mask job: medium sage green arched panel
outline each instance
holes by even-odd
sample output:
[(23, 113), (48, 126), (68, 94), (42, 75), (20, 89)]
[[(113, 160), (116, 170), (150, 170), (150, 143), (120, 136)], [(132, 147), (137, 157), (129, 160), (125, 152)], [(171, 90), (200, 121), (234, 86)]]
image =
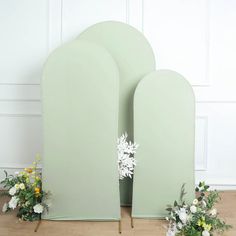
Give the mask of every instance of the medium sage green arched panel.
[[(115, 60), (118, 66), (120, 74), (119, 106), (119, 137), (122, 133), (127, 132), (131, 141), (133, 138), (133, 95), (136, 87), (140, 79), (145, 75), (155, 69), (155, 60), (153, 51), (150, 45), (142, 33), (129, 25), (120, 22), (109, 21), (96, 24), (90, 27), (80, 34), (78, 38), (88, 40), (99, 44), (106, 48), (111, 54)], [(122, 205), (127, 205), (131, 203), (132, 197), (132, 180), (127, 178), (120, 182), (120, 187), (121, 201)]]
[(62, 220), (116, 220), (120, 218), (120, 210), (119, 187), (117, 164), (116, 142), (118, 133), (118, 95), (119, 77), (117, 67), (113, 59), (105, 49), (92, 43), (84, 42), (78, 40), (67, 44), (55, 50), (49, 57), (46, 63), (44, 70), (42, 83), (44, 143), (43, 172), (43, 189), (52, 191), (52, 205), (50, 209), (49, 214), (44, 216), (45, 219)]
[(166, 205), (170, 204), (179, 199), (180, 188), (184, 182), (188, 193), (186, 200), (192, 201), (194, 198), (194, 138), (195, 116), (195, 101), (193, 92), (191, 86), (182, 76), (175, 72), (167, 70), (160, 70), (151, 73), (144, 77), (139, 84), (136, 89), (134, 97), (134, 137), (136, 142), (140, 144), (139, 148), (136, 155), (137, 160), (137, 164), (134, 175), (133, 194), (132, 216), (139, 218), (157, 218), (166, 216)]

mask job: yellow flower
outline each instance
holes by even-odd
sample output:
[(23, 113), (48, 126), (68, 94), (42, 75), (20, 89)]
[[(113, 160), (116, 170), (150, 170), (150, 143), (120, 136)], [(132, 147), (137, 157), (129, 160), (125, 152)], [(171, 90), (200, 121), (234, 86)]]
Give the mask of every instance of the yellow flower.
[(211, 224), (204, 224), (203, 228), (205, 229), (203, 230), (210, 231), (212, 227)]
[(39, 187), (35, 187), (35, 194), (39, 194), (40, 192), (40, 188)]
[(202, 223), (201, 220), (198, 220), (197, 225), (200, 226), (201, 226)]
[(39, 178), (41, 177), (37, 176), (35, 178), (37, 181), (41, 179)]
[(24, 170), (28, 173), (32, 173), (33, 169), (32, 171), (32, 168), (25, 168)]
[(15, 184), (16, 191), (17, 190), (19, 189), (19, 184)]

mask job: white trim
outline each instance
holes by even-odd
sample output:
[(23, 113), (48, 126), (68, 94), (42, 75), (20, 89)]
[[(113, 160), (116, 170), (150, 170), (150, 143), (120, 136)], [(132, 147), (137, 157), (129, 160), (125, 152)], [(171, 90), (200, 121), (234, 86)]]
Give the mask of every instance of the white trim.
[(64, 4), (63, 0), (61, 0), (60, 3), (60, 9), (61, 7), (60, 16), (60, 42), (62, 45), (63, 41), (63, 8)]
[(10, 99), (0, 98), (0, 102), (41, 102), (41, 99)]
[(219, 190), (236, 190), (236, 182), (234, 183), (219, 183), (213, 182), (215, 183), (210, 183), (210, 185), (207, 181), (207, 185), (209, 185), (211, 190), (216, 190), (214, 189)]
[(0, 85), (14, 85), (12, 86), (19, 85), (40, 85), (40, 83), (21, 83), (11, 82), (13, 83), (0, 82)]
[(141, 27), (141, 31), (144, 35), (144, 0), (142, 0), (141, 5), (141, 15), (142, 13), (141, 18), (141, 23), (142, 21)]
[(126, 23), (129, 24), (130, 24), (130, 0), (126, 0)]
[(236, 103), (236, 100), (203, 100), (205, 101), (201, 100), (203, 101), (196, 101), (196, 103), (230, 103), (228, 104), (232, 103)]
[(204, 143), (204, 149), (203, 151), (204, 161), (201, 165), (200, 167), (196, 168), (195, 167), (195, 171), (207, 171), (208, 165), (208, 157), (207, 153), (208, 145), (208, 116), (197, 116), (196, 119), (199, 119), (204, 120), (205, 123), (204, 128), (204, 137), (203, 135)]
[(48, 51), (50, 52), (57, 47), (62, 43), (62, 1), (64, 0), (52, 0), (48, 1)]
[(191, 84), (194, 87), (209, 87), (211, 86), (210, 79), (210, 67), (209, 69), (210, 63), (210, 4), (208, 0), (206, 2), (205, 0), (206, 14), (206, 23), (205, 21), (206, 29), (206, 33), (205, 31), (206, 37), (206, 65), (205, 78), (203, 83)]
[[(27, 163), (23, 164), (17, 163), (0, 163), (0, 169), (7, 169), (5, 170), (10, 169), (22, 169), (32, 166), (32, 163)], [(38, 168), (36, 169), (42, 169), (42, 165), (38, 165)]]
[(0, 117), (40, 117), (43, 115), (40, 113), (23, 113), (19, 114), (15, 113), (0, 113)]

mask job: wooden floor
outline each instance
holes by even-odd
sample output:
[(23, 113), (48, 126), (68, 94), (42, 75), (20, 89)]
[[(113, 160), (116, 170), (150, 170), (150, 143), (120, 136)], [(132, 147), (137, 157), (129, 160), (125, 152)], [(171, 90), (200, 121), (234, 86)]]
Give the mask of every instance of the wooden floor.
[[(1, 211), (0, 216), (0, 236), (27, 236), (31, 235), (44, 236), (107, 236), (121, 235), (118, 232), (118, 222), (90, 222), (68, 221), (42, 221), (37, 233), (33, 232), (38, 222), (29, 223), (31, 222), (20, 222), (15, 216), (15, 212), (11, 213), (3, 214)], [(122, 236), (165, 236), (165, 221), (159, 220), (152, 220), (134, 219), (134, 228), (132, 229), (130, 225), (130, 208), (122, 208)], [(221, 193), (222, 200), (217, 207), (220, 213), (220, 215), (227, 223), (232, 224), (234, 228), (223, 235), (228, 236), (236, 236), (236, 191), (226, 191)], [(0, 205), (2, 206), (4, 199), (0, 199)]]

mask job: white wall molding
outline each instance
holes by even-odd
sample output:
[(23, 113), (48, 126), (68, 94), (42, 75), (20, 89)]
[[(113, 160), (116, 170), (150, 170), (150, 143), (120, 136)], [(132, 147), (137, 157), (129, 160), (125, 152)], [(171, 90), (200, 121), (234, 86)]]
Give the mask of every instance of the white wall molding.
[(130, 0), (126, 0), (126, 23), (129, 24), (130, 24)]
[(142, 0), (141, 3), (141, 10), (142, 8), (141, 13), (141, 17), (142, 21), (141, 30), (142, 33), (145, 34), (144, 29), (144, 0)]
[(41, 99), (0, 99), (0, 102), (41, 102)]
[(10, 83), (4, 82), (0, 82), (0, 85), (8, 85), (13, 86), (24, 85), (28, 86), (27, 85), (31, 86), (29, 85), (40, 85), (40, 83), (16, 83), (14, 82)]
[[(236, 182), (232, 183), (233, 184), (223, 183), (219, 183), (209, 184), (208, 182), (206, 183), (210, 186), (210, 190), (226, 191), (231, 191), (236, 190)], [(196, 187), (198, 184), (199, 183), (195, 183)]]
[(221, 104), (221, 103), (225, 104), (229, 104), (234, 103), (232, 104), (236, 103), (236, 100), (204, 100), (200, 101), (196, 101), (196, 103), (202, 104), (200, 103), (205, 104), (209, 103), (210, 105), (210, 103), (217, 104), (217, 103)]
[[(206, 116), (202, 116), (198, 115), (196, 118), (196, 141), (195, 160), (195, 171), (207, 171), (208, 161), (208, 155), (207, 151), (208, 147), (208, 117)], [(199, 123), (200, 120), (202, 122), (202, 127), (198, 127)], [(200, 159), (200, 163), (198, 159), (198, 157)], [(202, 132), (203, 133), (198, 133), (198, 132)]]
[[(32, 166), (32, 163), (0, 163), (0, 169), (6, 170), (7, 171), (9, 169), (22, 169), (27, 168)], [(37, 169), (42, 169), (42, 165), (41, 164), (37, 166)]]
[(48, 2), (48, 25), (49, 25), (48, 30), (48, 51), (50, 52), (60, 45), (62, 42), (62, 14), (63, 0), (51, 0), (49, 1)]
[[(227, 179), (221, 178), (223, 179), (215, 178), (211, 178), (206, 181), (206, 184), (209, 185), (211, 190), (215, 190), (213, 189), (220, 190), (236, 190), (236, 179), (234, 178)], [(198, 185), (199, 182), (196, 181), (196, 185)]]
[(0, 117), (20, 117), (18, 118), (23, 117), (42, 117), (42, 114), (40, 113), (23, 113), (19, 114), (9, 113), (0, 113)]
[(137, 29), (142, 32), (142, 26), (143, 20), (142, 18), (143, 10), (142, 3), (143, 5), (143, 0), (129, 0), (129, 24), (136, 28)]

